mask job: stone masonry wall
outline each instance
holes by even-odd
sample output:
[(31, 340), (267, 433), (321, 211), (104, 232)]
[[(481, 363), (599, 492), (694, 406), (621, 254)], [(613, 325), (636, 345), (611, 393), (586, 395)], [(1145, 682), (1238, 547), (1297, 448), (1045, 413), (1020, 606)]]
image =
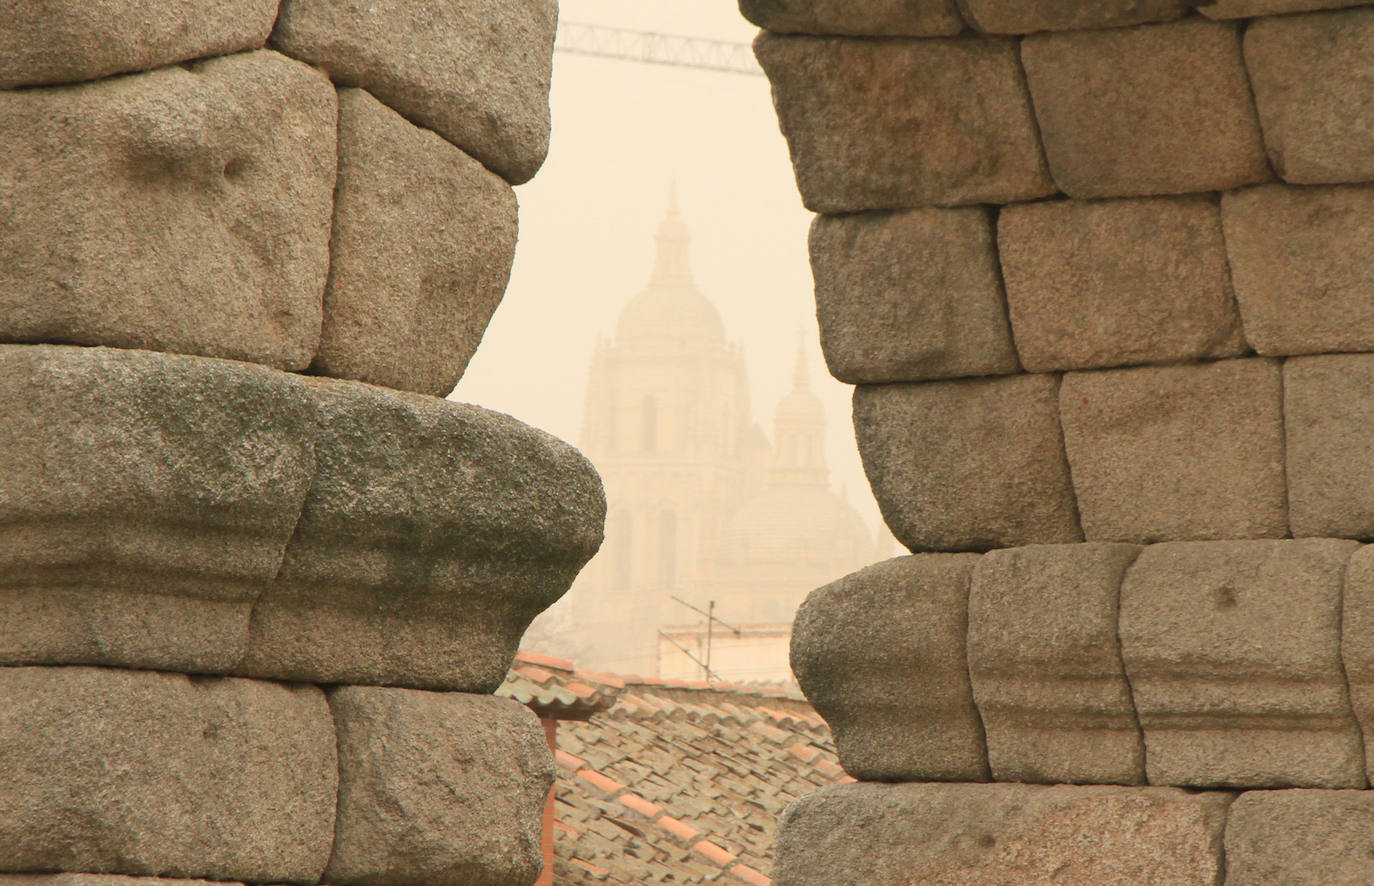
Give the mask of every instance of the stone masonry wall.
[(856, 386), (853, 417), (864, 464), (887, 524), (914, 555), (875, 565), (815, 592), (797, 616), (792, 661), (805, 692), (834, 729), (842, 765), (862, 783), (821, 790), (786, 813), (775, 880), (780, 886), (880, 883), (1364, 884), (1374, 879), (1374, 796), (1366, 740), (1374, 714), (1374, 448), (1374, 6), (1337, 0), (1082, 2), (1075, 0), (869, 0), (860, 3), (741, 0), (743, 14), (767, 30), (757, 42), (805, 205), (817, 213), (810, 246), (823, 348), (834, 376)]
[(175, 886), (188, 880), (357, 886), (530, 886), (541, 870), (540, 824), (554, 769), (543, 729), (525, 706), (494, 697), (528, 621), (560, 596), (600, 543), (606, 503), (595, 470), (572, 448), (503, 414), (442, 400), (463, 372), (506, 285), (517, 231), (514, 186), (534, 175), (548, 146), (548, 93), (556, 10), (553, 0), (283, 0), (51, 0), (0, 3), (0, 570), (0, 886)]

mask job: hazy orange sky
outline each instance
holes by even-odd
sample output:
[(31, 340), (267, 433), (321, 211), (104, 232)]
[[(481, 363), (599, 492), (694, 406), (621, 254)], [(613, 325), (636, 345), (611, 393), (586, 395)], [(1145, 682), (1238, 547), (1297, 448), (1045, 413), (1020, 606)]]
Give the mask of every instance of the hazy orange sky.
[[(849, 421), (849, 388), (828, 377), (819, 349), (805, 242), (811, 215), (802, 208), (764, 78), (554, 53), (552, 144), (548, 160), (534, 181), (517, 189), (520, 206), (520, 240), (509, 290), (467, 372), (451, 397), (504, 411), (577, 444), (589, 358), (599, 336), (610, 336), (621, 305), (645, 285), (653, 255), (653, 234), (664, 213), (671, 183), (676, 182), (681, 210), (693, 236), (692, 261), (699, 288), (720, 308), (729, 338), (742, 346), (748, 363), (755, 414), (771, 437), (772, 409), (790, 386), (798, 338), (803, 335), (814, 388), (826, 404), (829, 426), (828, 452), (834, 488), (846, 487), (850, 500), (875, 528), (878, 517), (859, 462)], [(568, 21), (747, 42), (757, 33), (727, 0), (563, 0), (560, 15)]]

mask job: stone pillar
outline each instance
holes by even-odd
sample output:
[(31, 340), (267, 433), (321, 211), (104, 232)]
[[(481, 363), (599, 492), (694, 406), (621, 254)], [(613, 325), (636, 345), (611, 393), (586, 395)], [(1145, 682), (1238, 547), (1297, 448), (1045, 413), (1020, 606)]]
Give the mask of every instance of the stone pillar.
[(785, 814), (775, 884), (917, 883), (1355, 884), (1371, 882), (1374, 822), (1365, 734), (1374, 717), (1374, 497), (1374, 6), (1337, 0), (1155, 0), (1122, 4), (1065, 0), (941, 0), (796, 3), (740, 0), (744, 14), (765, 29), (754, 48), (769, 78), (804, 204), (817, 213), (810, 242), (823, 349), (834, 376), (855, 385), (854, 424), (869, 479), (889, 527), (912, 552), (815, 591), (798, 614), (791, 655), (803, 689), (834, 730), (842, 764), (861, 783), (820, 790)]
[(531, 886), (545, 863), (540, 830), (554, 770), (546, 734), (527, 707), (495, 696), (528, 621), (559, 597), (600, 543), (605, 506), (598, 475), (575, 449), (506, 415), (443, 399), (463, 372), (505, 287), (516, 239), (515, 185), (534, 175), (548, 146), (548, 84), (556, 15), (554, 2), (270, 0), (56, 0), (15, 6), (0, 22), (0, 607), (0, 884), (118, 886), (142, 877), (345, 886)]

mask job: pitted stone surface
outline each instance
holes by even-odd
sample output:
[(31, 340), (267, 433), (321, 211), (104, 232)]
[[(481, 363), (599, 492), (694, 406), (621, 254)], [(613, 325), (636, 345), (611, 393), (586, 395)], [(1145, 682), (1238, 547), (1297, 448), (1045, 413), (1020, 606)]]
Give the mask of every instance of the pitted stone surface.
[(223, 55), (264, 45), (277, 13), (277, 0), (194, 0), (42, 0), (6, 0), (0, 6), (0, 75), (0, 89), (88, 80), (119, 73), (144, 70), (190, 59)]
[(1374, 282), (1374, 266), (1364, 258), (1374, 250), (1374, 186), (1360, 186), (1300, 188), (1270, 185), (1223, 195), (1222, 214), (1235, 290), (1249, 343), (1261, 354), (1282, 355), (1374, 350), (1374, 301), (1368, 297)]
[(883, 515), (895, 536), (911, 550), (982, 550), (1028, 544), (1082, 541), (1058, 419), (1058, 378), (1044, 374), (902, 385), (860, 386), (854, 392), (854, 424), (864, 467)]
[(1245, 34), (1245, 55), (1270, 161), (1283, 180), (1295, 184), (1314, 184), (1374, 181), (1374, 88), (1374, 8), (1362, 9), (1255, 20)]
[(364, 88), (415, 123), (435, 131), (515, 185), (530, 180), (541, 166), (548, 148), (550, 121), (548, 101), (557, 13), (555, 0), (448, 0), (442, 3), (416, 3), (409, 0), (377, 0), (364, 4), (322, 0), (283, 0), (271, 42), (284, 53), (324, 68), (337, 83)]
[(985, 728), (992, 776), (996, 781), (1097, 784), (1141, 784), (1145, 781), (1144, 750), (1117, 639), (1118, 595), (1122, 577), (1141, 549), (1125, 544), (1091, 543), (1076, 545), (1031, 546), (990, 552), (981, 558), (974, 569), (969, 602), (968, 659), (974, 697)]
[(1290, 530), (1294, 536), (1327, 536), (1374, 539), (1374, 440), (1368, 431), (1374, 426), (1374, 354), (1333, 354), (1290, 359), (1284, 364), (1284, 417)]
[(339, 162), (329, 280), (324, 296), (325, 316), (314, 368), (322, 374), (440, 396), (449, 394), (467, 366), (506, 287), (516, 242), (516, 200), (510, 185), (437, 135), (414, 126), (361, 89), (340, 90)]
[(1193, 786), (1360, 788), (1366, 785), (1361, 734), (1354, 717), (1341, 658), (1342, 588), (1346, 565), (1359, 543), (1332, 539), (1297, 539), (1166, 543), (1146, 548), (1127, 573), (1121, 592), (1120, 627), (1123, 655), (1144, 735), (1147, 773), (1150, 783)]
[(489, 693), (502, 682), (520, 637), (532, 618), (560, 597), (601, 542), (606, 505), (598, 475), (582, 455), (568, 445), (500, 413), (420, 395), (400, 393), (358, 383), (318, 379), (310, 382), (318, 416), (315, 446), (318, 468), (277, 580), (265, 589), (254, 610), (250, 651), (237, 671), (248, 675), (326, 683), (391, 684)]
[(338, 730), (340, 789), (334, 848), (323, 882), (345, 886), (408, 886), (419, 882), (436, 886), (524, 886), (534, 881), (542, 865), (541, 818), (554, 774), (546, 737), (534, 713), (515, 701), (482, 696), (373, 687), (344, 687), (331, 691), (329, 701)]
[(321, 690), (236, 679), (196, 679), (177, 674), (78, 667), (0, 667), (0, 870), (31, 871), (68, 869), (253, 882), (317, 882), (328, 858), (332, 838), (337, 779), (334, 728)]
[(860, 4), (839, 0), (739, 0), (740, 9), (745, 18), (762, 28), (777, 33), (865, 36), (953, 36), (964, 28), (954, 0), (873, 0)]
[(754, 44), (755, 52), (772, 85), (774, 103), (789, 146), (802, 200), (812, 211), (833, 213), (921, 206), (1011, 202), (1046, 196), (1054, 191), (1041, 152), (1013, 40), (924, 40), (884, 41), (763, 35)]
[(1367, 772), (1374, 772), (1374, 546), (1366, 546), (1355, 552), (1348, 562), (1342, 597), (1341, 654), (1353, 709), (1365, 739), (1364, 743)]
[(1374, 795), (1367, 791), (1284, 790), (1280, 791), (1254, 791), (1241, 794), (1229, 808), (1225, 840), (1227, 868), (1226, 886), (1361, 886), (1369, 882), (1371, 858), (1374, 854)]
[(1009, 206), (1000, 212), (997, 241), (1017, 350), (1026, 369), (1037, 372), (1236, 356), (1247, 350), (1231, 285), (1220, 216), (1214, 201), (1201, 195), (1188, 197), (1098, 201), (1058, 201)]
[(298, 371), (308, 366), (318, 343), (328, 252), (335, 161), (336, 97), (323, 75), (273, 52), (260, 51), (77, 86), (0, 92), (0, 265), (0, 340), (104, 345), (223, 357)]
[(987, 757), (982, 728), (969, 684), (966, 656), (967, 610), (970, 575), (978, 558), (970, 554), (926, 554), (897, 558), (873, 565), (814, 591), (798, 611), (791, 642), (791, 665), (805, 694), (833, 731), (839, 760), (849, 774), (864, 780), (933, 780), (976, 781), (988, 779)]
[(249, 610), (261, 587), (277, 573), (314, 473), (314, 409), (297, 377), (244, 363), (115, 349), (0, 345), (0, 399), (7, 407), (0, 429), (0, 634), (0, 663), (84, 663), (216, 672), (230, 668), (246, 650)]
[(1067, 454), (1086, 539), (1141, 543), (1186, 539), (1283, 537), (1287, 532), (1284, 473), (1280, 366), (1273, 360), (1247, 359), (1183, 366), (1147, 367), (1066, 374), (1059, 394)]
[(955, 209), (923, 209), (816, 218), (811, 230), (810, 247), (822, 347), (833, 376), (850, 384), (1013, 373), (1019, 369), (1007, 320), (992, 222), (986, 209), (971, 207)]
[(1024, 40), (1021, 54), (1049, 164), (1057, 187), (1075, 198), (1176, 194), (1227, 189), (1270, 179), (1235, 25), (1193, 19), (1129, 29), (1034, 35)]
[(1229, 795), (1218, 793), (1187, 793), (1179, 789), (1095, 786), (875, 784), (829, 786), (796, 801), (783, 813), (773, 883), (777, 886), (841, 886), (918, 883), (924, 886), (1006, 886), (1010, 884), (1150, 884), (1154, 886), (1217, 886), (1223, 871), (1222, 841)]
[(1024, 34), (1039, 31), (1077, 30), (1103, 28), (1114, 28), (1175, 19), (1184, 14), (1192, 4), (1183, 0), (958, 0), (964, 16), (978, 31), (996, 34)]

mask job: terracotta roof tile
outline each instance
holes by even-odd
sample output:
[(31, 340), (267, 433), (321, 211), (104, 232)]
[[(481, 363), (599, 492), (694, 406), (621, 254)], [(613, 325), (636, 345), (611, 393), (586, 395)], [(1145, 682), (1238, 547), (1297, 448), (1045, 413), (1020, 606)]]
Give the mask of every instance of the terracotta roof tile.
[(576, 772), (576, 777), (606, 793), (614, 795), (625, 789), (624, 785), (598, 772), (588, 769), (583, 769)]
[(658, 818), (662, 813), (662, 808), (656, 804), (648, 801), (636, 794), (628, 792), (616, 799), (621, 804), (652, 819)]
[(574, 663), (569, 660), (552, 656), (521, 650), (515, 656), (516, 662), (534, 664), (569, 671), (574, 670)]
[(560, 748), (555, 751), (554, 756), (556, 764), (564, 768), (569, 769), (575, 772), (586, 767), (587, 765), (586, 761), (570, 754)]
[(692, 845), (692, 849), (722, 866), (727, 866), (736, 862), (738, 857), (708, 840), (701, 840)]
[(753, 884), (756, 886), (767, 886), (772, 882), (770, 878), (753, 868), (743, 864), (734, 864), (729, 869), (729, 873), (746, 883)]

